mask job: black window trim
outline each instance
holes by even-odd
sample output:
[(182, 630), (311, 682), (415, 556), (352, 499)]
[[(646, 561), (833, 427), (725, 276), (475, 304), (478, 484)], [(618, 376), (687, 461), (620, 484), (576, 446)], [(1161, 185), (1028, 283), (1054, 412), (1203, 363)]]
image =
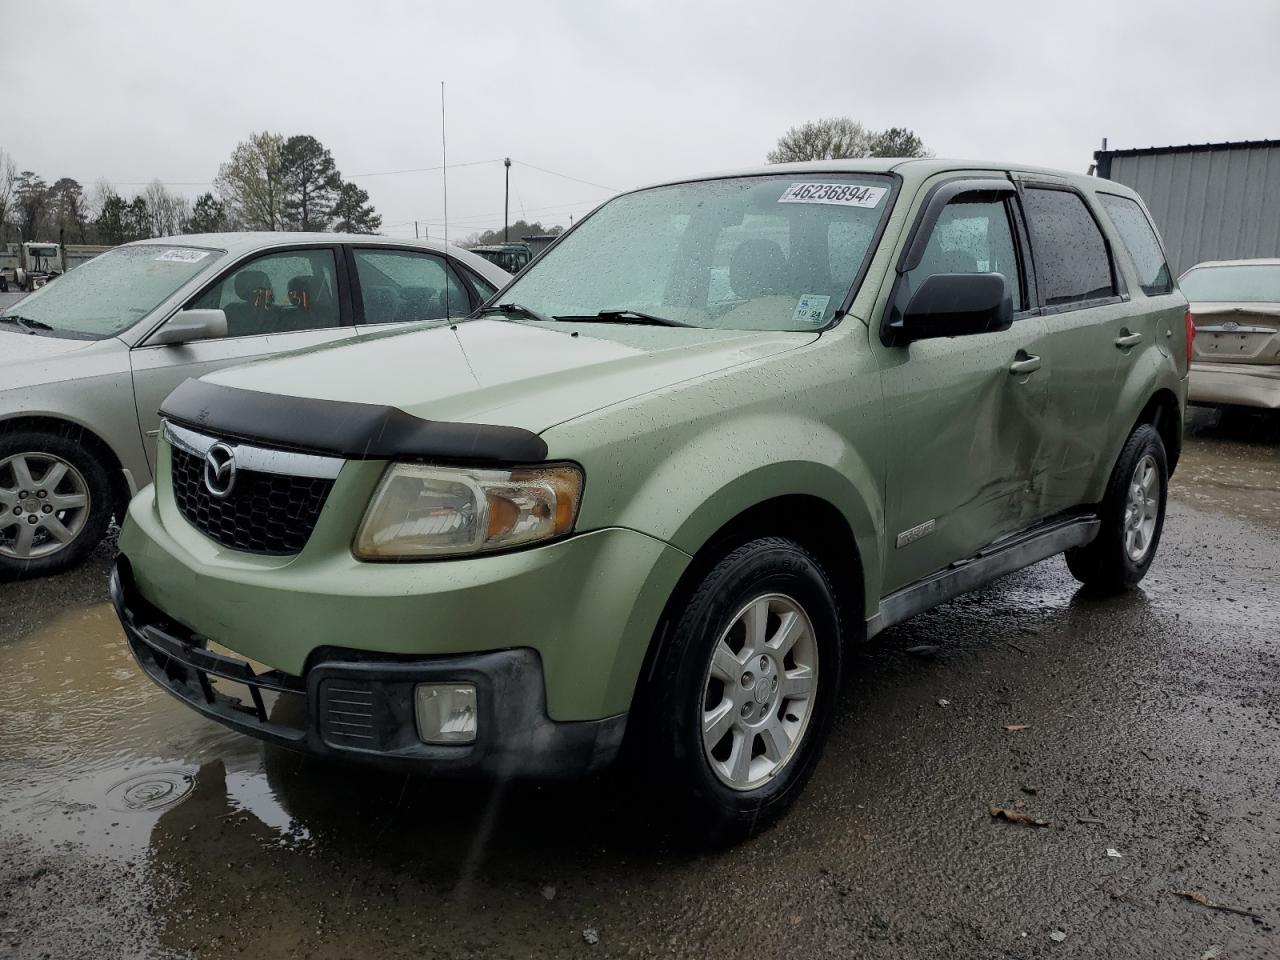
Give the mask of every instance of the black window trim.
[[(465, 264), (447, 252), (435, 250), (419, 246), (398, 244), (371, 239), (371, 242), (350, 241), (345, 244), (348, 285), (351, 291), (353, 323), (358, 326), (386, 327), (395, 322), (408, 323), (450, 319), (459, 320), (473, 312), (483, 301), (465, 271)], [(396, 321), (380, 323), (370, 323), (365, 320), (363, 297), (355, 254), (360, 250), (382, 250), (431, 257), (444, 261), (447, 273), (451, 271), (467, 293), (466, 311), (455, 317), (432, 318), (424, 321)]]
[[(1173, 275), (1167, 252), (1162, 239), (1148, 211), (1140, 198), (1123, 194), (1110, 190), (1100, 190), (1096, 191), (1099, 197), (1112, 197), (1133, 203), (1142, 215), (1157, 243), (1169, 280), (1169, 289), (1159, 293), (1148, 293), (1142, 283), (1139, 275), (1139, 288), (1145, 298), (1168, 296), (1178, 290), (1177, 278)], [(1134, 256), (1109, 211), (1105, 200), (1100, 200), (1099, 204), (1118, 236), (1136, 276), (1138, 269)]]
[(339, 308), (339, 323), (333, 327), (317, 327), (305, 330), (284, 331), (269, 334), (259, 333), (220, 337), (217, 341), (232, 341), (261, 336), (282, 336), (295, 333), (312, 333), (319, 330), (340, 329), (353, 326), (350, 310), (349, 292), (344, 283), (344, 256), (341, 243), (306, 243), (296, 244), (282, 243), (257, 248), (247, 251), (235, 258), (211, 279), (207, 281), (156, 324), (135, 345), (133, 349), (159, 345), (149, 343), (152, 336), (176, 315), (204, 296), (212, 289), (225, 281), (242, 267), (255, 260), (268, 255), (298, 251), (329, 250), (334, 255), (334, 272)]
[[(905, 277), (919, 262), (944, 208), (958, 198), (967, 194), (991, 194), (1000, 198), (1004, 205), (1007, 217), (1011, 217), (1010, 228), (1020, 275), (1017, 281), (1026, 292), (1028, 305), (1035, 288), (1030, 247), (1023, 247), (1027, 237), (1017, 202), (1019, 198), (1016, 181), (997, 170), (984, 173), (966, 173), (948, 177), (931, 186), (927, 191), (898, 258), (893, 286), (881, 318), (879, 333), (881, 341), (886, 347), (900, 345), (893, 332), (893, 325), (906, 304), (902, 301), (906, 287)], [(1014, 314), (1015, 321), (1040, 314), (1038, 305)], [(1011, 215), (1010, 200), (1014, 202)]]
[[(1037, 300), (1041, 316), (1048, 317), (1084, 309), (1089, 309), (1129, 301), (1130, 297), (1123, 276), (1119, 271), (1111, 239), (1101, 222), (1097, 211), (1087, 195), (1077, 187), (1067, 183), (1037, 179), (1033, 176), (1018, 176), (1013, 181), (1017, 188), (1020, 204), (1024, 202), (1025, 189), (1037, 189), (1054, 190), (1074, 194), (1081, 200), (1104, 242), (1114, 293), (1109, 296), (1052, 305), (1045, 303), (1042, 292), (1037, 288)], [(1036, 246), (1035, 231), (1030, 217), (1024, 213), (1032, 261), (1036, 259)]]

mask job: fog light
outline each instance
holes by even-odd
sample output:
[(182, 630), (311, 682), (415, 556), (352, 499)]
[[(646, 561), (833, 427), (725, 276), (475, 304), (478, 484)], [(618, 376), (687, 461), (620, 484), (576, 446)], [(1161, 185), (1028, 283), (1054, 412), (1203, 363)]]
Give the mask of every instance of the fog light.
[(470, 743), (475, 741), (478, 722), (477, 711), (476, 688), (473, 684), (452, 684), (428, 683), (417, 685), (415, 689), (415, 710), (418, 733), (422, 742), (440, 744)]

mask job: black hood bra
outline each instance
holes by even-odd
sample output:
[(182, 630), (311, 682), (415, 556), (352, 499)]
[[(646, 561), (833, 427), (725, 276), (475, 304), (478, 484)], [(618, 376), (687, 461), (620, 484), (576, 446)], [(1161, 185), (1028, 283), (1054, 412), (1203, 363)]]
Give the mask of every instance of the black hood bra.
[(518, 427), (423, 420), (391, 406), (288, 396), (241, 389), (189, 379), (178, 386), (161, 404), (160, 416), (199, 431), (291, 450), (356, 459), (399, 459), (491, 464), (536, 463), (547, 459), (547, 445), (539, 435)]

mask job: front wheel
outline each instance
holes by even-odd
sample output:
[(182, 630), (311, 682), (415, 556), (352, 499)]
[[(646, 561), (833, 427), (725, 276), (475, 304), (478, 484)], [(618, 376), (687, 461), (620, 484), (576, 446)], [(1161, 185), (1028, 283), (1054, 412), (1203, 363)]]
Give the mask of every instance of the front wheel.
[(837, 606), (830, 582), (816, 559), (798, 544), (781, 538), (761, 538), (730, 551), (708, 571), (679, 612), (646, 692), (640, 715), (652, 785), (683, 807), (693, 827), (716, 844), (744, 838), (778, 817), (795, 799), (814, 768), (828, 732), (841, 675), (843, 655)]
[(103, 537), (112, 512), (110, 482), (104, 467), (71, 436), (40, 431), (22, 432), (0, 437), (0, 581), (58, 572), (81, 560)]
[(1101, 591), (1116, 592), (1132, 587), (1143, 579), (1153, 560), (1161, 536), (1167, 500), (1168, 467), (1164, 444), (1154, 427), (1142, 423), (1130, 435), (1113, 470), (1100, 511), (1101, 528), (1095, 540), (1086, 546), (1067, 551), (1066, 560), (1071, 573), (1081, 583)]

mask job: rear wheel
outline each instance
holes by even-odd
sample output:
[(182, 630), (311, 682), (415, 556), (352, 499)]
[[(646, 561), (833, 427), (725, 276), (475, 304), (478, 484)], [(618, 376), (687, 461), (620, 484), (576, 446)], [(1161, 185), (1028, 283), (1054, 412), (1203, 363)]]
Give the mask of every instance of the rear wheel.
[(101, 463), (70, 436), (33, 430), (0, 438), (0, 580), (11, 580), (56, 572), (77, 563), (103, 538), (112, 511), (110, 481)]
[(668, 793), (663, 802), (681, 801), (693, 829), (717, 844), (739, 840), (768, 824), (792, 803), (813, 770), (829, 728), (842, 668), (842, 650), (836, 602), (829, 580), (813, 556), (791, 540), (764, 537), (731, 551), (712, 567), (679, 612), (639, 712), (652, 784)]
[(1143, 579), (1153, 560), (1161, 535), (1166, 506), (1168, 473), (1166, 452), (1159, 434), (1151, 425), (1141, 424), (1130, 435), (1114, 468), (1100, 512), (1101, 527), (1097, 538), (1087, 546), (1067, 551), (1066, 558), (1071, 573), (1080, 582), (1100, 590), (1116, 592), (1132, 587)]

